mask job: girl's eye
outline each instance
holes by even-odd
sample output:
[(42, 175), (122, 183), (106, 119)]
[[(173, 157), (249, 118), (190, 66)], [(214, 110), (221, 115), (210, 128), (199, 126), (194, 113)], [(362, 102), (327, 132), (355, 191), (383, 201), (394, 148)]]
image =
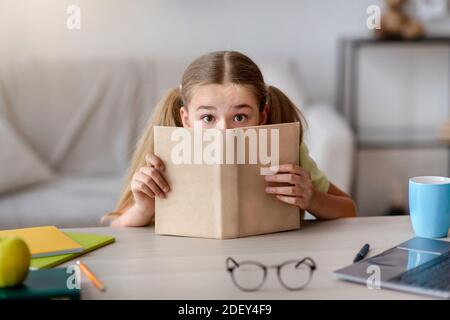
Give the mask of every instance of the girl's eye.
[(205, 115), (201, 117), (201, 120), (205, 122), (205, 123), (209, 123), (213, 121), (213, 116), (209, 115)]
[(243, 114), (238, 114), (234, 116), (234, 120), (238, 122), (241, 122), (247, 119), (248, 118), (247, 115)]

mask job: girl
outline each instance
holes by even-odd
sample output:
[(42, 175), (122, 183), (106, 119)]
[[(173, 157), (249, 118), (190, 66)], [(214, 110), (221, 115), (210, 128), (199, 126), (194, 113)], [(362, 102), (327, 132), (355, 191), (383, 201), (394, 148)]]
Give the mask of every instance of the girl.
[[(153, 153), (153, 129), (154, 125), (193, 127), (196, 122), (200, 122), (204, 128), (224, 129), (277, 123), (300, 122), (300, 141), (302, 141), (304, 119), (302, 115), (289, 99), (277, 88), (266, 85), (259, 68), (250, 58), (236, 51), (222, 51), (204, 54), (188, 66), (183, 75), (180, 86), (169, 91), (165, 98), (158, 104), (134, 153), (126, 182), (115, 213), (106, 216), (112, 219), (111, 226), (143, 226), (154, 222), (155, 197), (165, 198), (166, 193), (170, 192), (170, 187), (164, 178), (164, 163)], [(297, 207), (302, 211), (306, 210), (319, 219), (329, 219), (341, 217), (351, 217), (356, 215), (354, 203), (350, 197), (330, 182), (310, 157), (306, 145), (301, 142), (300, 151), (300, 163), (280, 164), (279, 169), (274, 175), (265, 176), (266, 181), (285, 183), (284, 186), (267, 187), (265, 191), (281, 201)]]

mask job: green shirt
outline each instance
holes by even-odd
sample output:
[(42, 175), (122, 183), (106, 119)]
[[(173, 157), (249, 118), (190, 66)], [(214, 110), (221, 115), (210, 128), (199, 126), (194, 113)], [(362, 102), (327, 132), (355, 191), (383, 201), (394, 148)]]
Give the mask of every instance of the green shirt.
[(310, 157), (308, 147), (302, 142), (300, 146), (300, 166), (309, 172), (311, 177), (312, 182), (316, 190), (324, 192), (328, 192), (329, 187), (330, 183), (328, 179), (324, 173), (320, 170), (314, 160)]

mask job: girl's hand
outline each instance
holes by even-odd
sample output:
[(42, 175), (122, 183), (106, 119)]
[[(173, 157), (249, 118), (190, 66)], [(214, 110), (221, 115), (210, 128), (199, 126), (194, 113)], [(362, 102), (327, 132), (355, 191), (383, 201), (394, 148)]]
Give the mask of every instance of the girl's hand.
[(141, 209), (145, 210), (153, 208), (153, 202), (155, 197), (165, 198), (165, 193), (169, 191), (170, 187), (162, 175), (162, 173), (165, 169), (163, 162), (158, 157), (151, 153), (148, 153), (145, 158), (147, 165), (138, 169), (134, 175), (131, 184), (131, 190), (133, 194), (135, 205)]
[(310, 210), (313, 206), (315, 192), (310, 175), (308, 171), (295, 164), (285, 164), (279, 166), (277, 174), (264, 176), (266, 181), (271, 182), (288, 183), (288, 186), (267, 186), (265, 190), (270, 194), (274, 194), (280, 201), (297, 206), (303, 210)]

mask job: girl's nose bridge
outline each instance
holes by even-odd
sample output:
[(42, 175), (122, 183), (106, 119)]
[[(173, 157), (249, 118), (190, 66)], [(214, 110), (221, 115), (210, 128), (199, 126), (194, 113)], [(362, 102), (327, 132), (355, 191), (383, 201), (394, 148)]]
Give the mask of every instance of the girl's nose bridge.
[(223, 120), (222, 118), (219, 122), (219, 129), (226, 130), (224, 129), (229, 129), (230, 127), (227, 122), (227, 120), (223, 118)]

